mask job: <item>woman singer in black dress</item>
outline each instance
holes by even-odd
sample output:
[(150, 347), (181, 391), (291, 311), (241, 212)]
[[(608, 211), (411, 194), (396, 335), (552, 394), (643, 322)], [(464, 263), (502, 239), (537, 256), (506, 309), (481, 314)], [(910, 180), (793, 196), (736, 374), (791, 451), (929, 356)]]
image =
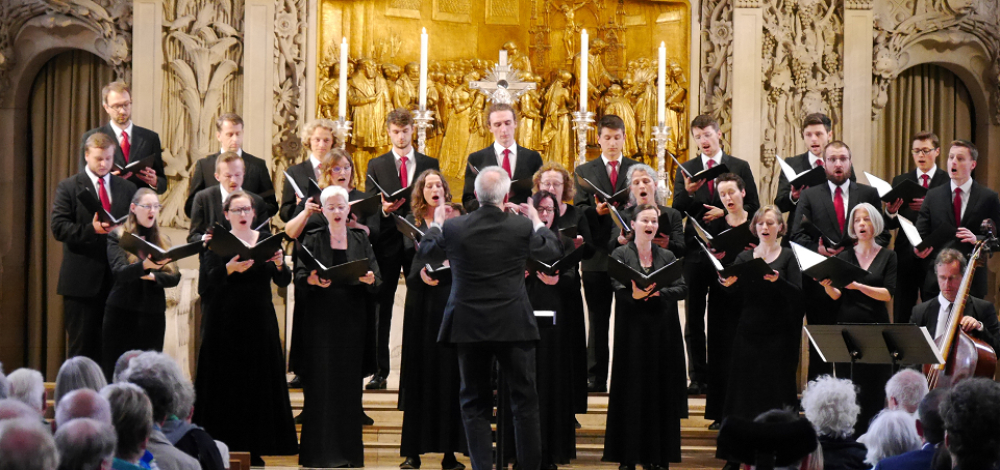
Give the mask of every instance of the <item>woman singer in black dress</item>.
[(162, 351), (164, 339), (166, 303), (164, 289), (176, 286), (181, 277), (175, 263), (168, 259), (156, 262), (149, 258), (142, 260), (121, 248), (118, 243), (123, 232), (127, 232), (163, 249), (171, 247), (169, 238), (159, 232), (157, 220), (161, 207), (157, 194), (149, 188), (140, 188), (131, 200), (129, 217), (121, 228), (110, 233), (107, 240), (107, 253), (110, 267), (114, 277), (114, 284), (108, 297), (102, 327), (102, 368), (107, 379), (111, 381), (115, 365), (120, 355), (129, 350)]
[[(248, 450), (255, 465), (263, 465), (261, 455), (291, 455), (297, 452), (296, 436), (285, 375), (285, 363), (271, 293), (271, 283), (286, 287), (292, 278), (290, 269), (283, 262), (283, 253), (279, 250), (267, 263), (255, 264), (253, 260), (224, 259), (209, 249), (203, 255), (200, 268), (201, 281), (205, 288), (202, 298), (203, 314), (203, 336), (195, 385), (198, 400), (193, 421), (202, 426), (215, 438), (227, 443), (233, 449)], [(223, 206), (225, 216), (232, 226), (231, 233), (247, 244), (254, 246), (263, 235), (251, 227), (255, 216), (250, 196), (242, 191), (235, 191), (229, 195)]]
[[(306, 373), (303, 377), (304, 409), (300, 447), (299, 464), (305, 467), (364, 467), (361, 417), (362, 389), (359, 385), (365, 346), (366, 312), (366, 299), (381, 282), (372, 247), (363, 231), (348, 229), (349, 204), (347, 191), (342, 186), (332, 185), (323, 190), (320, 200), (323, 213), (327, 220), (326, 226), (306, 234), (302, 240), (303, 254), (296, 262), (295, 277), (309, 286), (306, 305), (303, 353), (309, 358), (305, 366)], [(318, 276), (315, 262), (331, 267), (366, 258), (369, 271), (357, 279), (335, 284)]]
[[(896, 290), (897, 261), (895, 252), (875, 244), (875, 237), (883, 231), (884, 223), (879, 210), (867, 203), (860, 203), (852, 209), (848, 218), (848, 235), (857, 242), (854, 247), (843, 251), (835, 256), (868, 271), (867, 275), (841, 289), (834, 288), (828, 279), (820, 282), (830, 297), (839, 301), (837, 323), (890, 323), (887, 306)], [(892, 375), (891, 365), (865, 364), (854, 364), (852, 381), (859, 389), (858, 399), (861, 409), (855, 427), (856, 436), (866, 432), (870, 421), (884, 406), (885, 394), (884, 386)], [(836, 364), (837, 375), (841, 377), (852, 377), (851, 364)]]
[[(635, 463), (641, 463), (648, 469), (669, 467), (669, 462), (680, 462), (681, 454), (680, 420), (687, 417), (686, 372), (684, 351), (677, 302), (687, 296), (687, 288), (682, 276), (668, 286), (651, 285), (645, 290), (613, 280), (616, 296), (614, 352), (603, 460), (620, 463), (620, 470), (634, 470)], [(634, 240), (614, 250), (610, 257), (638, 271), (648, 273), (676, 261), (673, 253), (651, 242), (658, 233), (659, 208), (650, 204), (636, 207), (631, 223), (634, 231)]]
[[(426, 266), (438, 267), (447, 264), (447, 260), (426, 258), (416, 254), (414, 241), (408, 237), (404, 239), (404, 248), (414, 256), (407, 282), (403, 321), (403, 334), (398, 405), (403, 412), (403, 418), (400, 453), (405, 459), (399, 468), (416, 469), (421, 467), (421, 454), (435, 452), (444, 453), (441, 467), (445, 470), (459, 470), (465, 467), (455, 459), (455, 452), (463, 452), (466, 447), (459, 400), (460, 380), (457, 352), (453, 344), (438, 343), (437, 339), (445, 307), (451, 292), (450, 278), (435, 280), (428, 275)], [(425, 170), (417, 178), (412, 187), (411, 206), (412, 212), (405, 218), (422, 231), (427, 230), (429, 222), (433, 221), (434, 209), (443, 204), (450, 204), (452, 197), (447, 180), (436, 170)], [(454, 204), (453, 218), (465, 211), (460, 204)]]

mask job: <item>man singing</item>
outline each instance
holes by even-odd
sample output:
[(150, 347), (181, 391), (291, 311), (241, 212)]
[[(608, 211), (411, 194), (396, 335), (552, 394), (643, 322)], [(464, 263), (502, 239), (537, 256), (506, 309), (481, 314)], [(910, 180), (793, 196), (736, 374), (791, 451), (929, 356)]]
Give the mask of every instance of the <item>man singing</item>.
[[(517, 113), (509, 104), (497, 103), (490, 106), (485, 112), (490, 132), (494, 135), (495, 141), (493, 145), (473, 153), (468, 156), (468, 164), (465, 170), (465, 182), (462, 201), (468, 213), (480, 207), (474, 192), (475, 171), (494, 165), (501, 167), (513, 181), (531, 179), (543, 163), (540, 155), (537, 151), (518, 146), (514, 138), (517, 127)], [(530, 188), (511, 194), (510, 202), (517, 204), (524, 203), (531, 194)]]

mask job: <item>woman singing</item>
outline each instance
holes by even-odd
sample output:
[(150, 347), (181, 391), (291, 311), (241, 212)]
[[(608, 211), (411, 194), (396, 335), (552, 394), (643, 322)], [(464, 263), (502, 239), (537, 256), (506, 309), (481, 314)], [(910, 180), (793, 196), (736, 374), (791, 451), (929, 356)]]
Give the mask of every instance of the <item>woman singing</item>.
[[(684, 252), (685, 246), (683, 223), (683, 215), (677, 210), (666, 206), (658, 205), (657, 201), (661, 199), (657, 186), (658, 180), (657, 173), (650, 166), (643, 164), (631, 165), (626, 174), (626, 178), (629, 183), (631, 206), (620, 212), (626, 220), (630, 220), (636, 207), (642, 205), (657, 205), (661, 215), (666, 215), (670, 226), (661, 226), (652, 242), (663, 248), (668, 249), (675, 254)], [(622, 235), (617, 226), (612, 226), (612, 244), (608, 247), (613, 250), (619, 246), (627, 244), (628, 239)]]
[(365, 343), (367, 297), (381, 282), (372, 247), (364, 231), (348, 229), (349, 197), (346, 189), (338, 185), (332, 185), (323, 190), (320, 199), (323, 214), (328, 222), (324, 228), (306, 234), (301, 243), (323, 266), (331, 267), (366, 258), (370, 271), (357, 279), (341, 284), (334, 284), (320, 277), (311, 258), (305, 253), (296, 260), (295, 276), (298, 282), (308, 285), (307, 304), (304, 314), (303, 353), (308, 359), (303, 380), (305, 414), (302, 424), (299, 464), (306, 467), (364, 467), (361, 414), (362, 390), (358, 383), (361, 378)]

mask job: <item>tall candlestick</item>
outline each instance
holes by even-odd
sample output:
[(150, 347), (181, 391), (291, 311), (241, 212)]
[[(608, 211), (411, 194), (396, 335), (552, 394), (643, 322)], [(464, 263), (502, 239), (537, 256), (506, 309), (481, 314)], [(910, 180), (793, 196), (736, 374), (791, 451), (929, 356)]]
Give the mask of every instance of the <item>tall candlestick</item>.
[(348, 87), (347, 83), (348, 61), (348, 46), (346, 38), (345, 36), (342, 41), (340, 54), (339, 97), (339, 117), (346, 120), (347, 112), (347, 99)]
[(588, 91), (588, 83), (589, 79), (588, 75), (589, 67), (588, 63), (589, 57), (589, 37), (587, 32), (584, 28), (581, 32), (581, 50), (580, 54), (581, 58), (580, 63), (579, 79), (580, 85), (580, 112), (585, 113), (587, 112)]
[(666, 62), (666, 52), (665, 43), (661, 42), (659, 49), (658, 64), (658, 84), (657, 95), (658, 99), (657, 108), (658, 124), (662, 126), (665, 121), (665, 98)]
[(423, 111), (426, 107), (427, 91), (427, 79), (428, 57), (428, 36), (426, 32), (426, 28), (422, 28), (421, 39), (419, 79), (419, 109)]

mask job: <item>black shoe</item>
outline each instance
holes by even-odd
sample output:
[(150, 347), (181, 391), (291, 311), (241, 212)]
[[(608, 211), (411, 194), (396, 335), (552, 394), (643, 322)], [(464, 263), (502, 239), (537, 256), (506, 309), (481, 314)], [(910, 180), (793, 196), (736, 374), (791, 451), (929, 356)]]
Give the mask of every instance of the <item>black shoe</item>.
[(259, 455), (251, 454), (250, 464), (254, 467), (262, 467), (266, 466), (264, 461)]
[(294, 417), (294, 423), (297, 424), (301, 424), (303, 423), (304, 415), (304, 411), (303, 411)]
[[(374, 420), (370, 417), (362, 410), (361, 423), (368, 426), (374, 425)], [(414, 468), (419, 468), (419, 456), (418, 458), (418, 466)]]
[(607, 393), (606, 380), (604, 381), (595, 381), (589, 382), (587, 388), (588, 392), (593, 393)]
[(692, 381), (687, 388), (687, 395), (691, 396), (698, 395), (704, 395), (707, 387), (701, 383)]
[(718, 420), (712, 422), (708, 427), (709, 430), (718, 430), (722, 427), (722, 422)]
[(739, 470), (741, 466), (741, 463), (736, 461), (727, 461), (722, 470)]
[(301, 389), (302, 387), (302, 383), (300, 378), (297, 374), (288, 384), (288, 388), (293, 389)]
[(579, 419), (574, 418), (575, 426), (576, 429), (581, 429), (582, 427), (581, 423), (577, 420)]
[(399, 466), (400, 469), (419, 469), (421, 465), (421, 461), (419, 456), (415, 457), (407, 457)]
[(375, 374), (365, 387), (368, 390), (378, 390), (387, 388), (387, 379), (377, 374)]
[(465, 465), (457, 461), (453, 453), (447, 453), (442, 460), (441, 465), (443, 470), (463, 470), (467, 467)]
[(558, 470), (558, 468), (556, 464), (552, 463), (547, 463), (549, 464), (542, 464), (540, 467), (541, 470)]
[(633, 464), (627, 464), (623, 463), (619, 465), (619, 470), (635, 470), (635, 465)]

